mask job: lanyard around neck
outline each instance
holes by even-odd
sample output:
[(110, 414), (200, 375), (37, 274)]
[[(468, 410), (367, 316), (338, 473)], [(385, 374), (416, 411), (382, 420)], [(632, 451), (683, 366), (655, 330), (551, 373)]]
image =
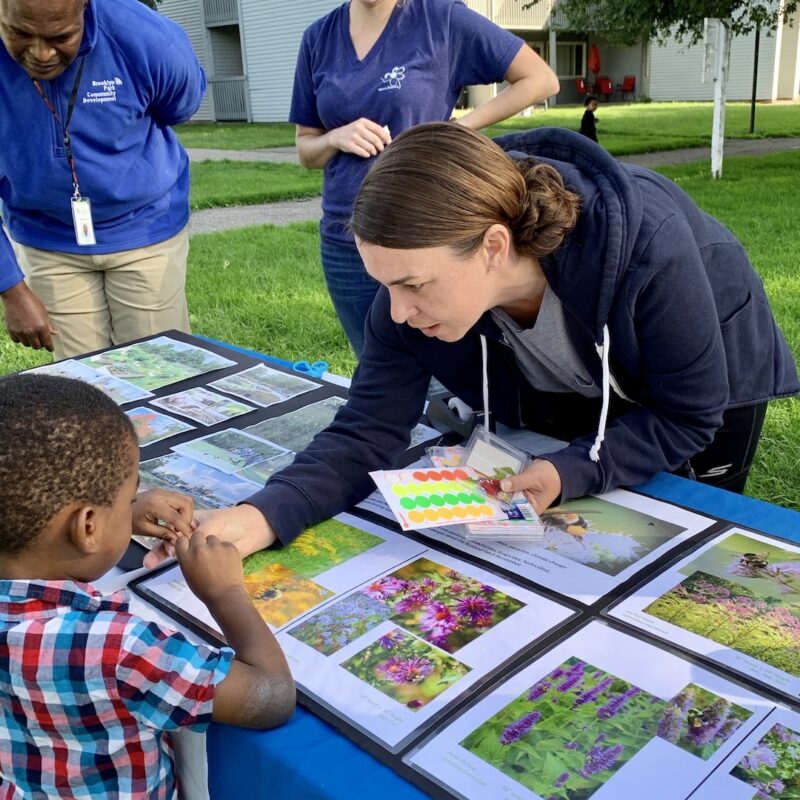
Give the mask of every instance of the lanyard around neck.
[(73, 111), (84, 66), (85, 59), (81, 59), (69, 99), (66, 117), (63, 123), (53, 104), (46, 94), (37, 78), (32, 79), (34, 86), (50, 112), (63, 131), (63, 139), (67, 163), (71, 173), (73, 186), (73, 197), (80, 197), (78, 181), (68, 128)]

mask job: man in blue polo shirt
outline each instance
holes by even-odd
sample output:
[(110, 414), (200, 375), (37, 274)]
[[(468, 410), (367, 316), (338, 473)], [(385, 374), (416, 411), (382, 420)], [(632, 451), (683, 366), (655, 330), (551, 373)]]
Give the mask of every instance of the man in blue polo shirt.
[(170, 126), (187, 120), (196, 112), (206, 88), (205, 76), (182, 29), (135, 0), (0, 0), (0, 207), (8, 238), (0, 232), (0, 287), (7, 329), (14, 342), (54, 351), (56, 358), (73, 356), (171, 328), (190, 329), (184, 291), (188, 247), (189, 159)]

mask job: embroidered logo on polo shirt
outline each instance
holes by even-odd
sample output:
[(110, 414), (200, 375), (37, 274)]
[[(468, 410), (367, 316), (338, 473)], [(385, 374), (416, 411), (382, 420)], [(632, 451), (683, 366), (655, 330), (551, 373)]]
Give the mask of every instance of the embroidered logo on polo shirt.
[(115, 76), (114, 78), (105, 80), (91, 80), (91, 89), (87, 91), (82, 99), (83, 104), (90, 104), (116, 102), (117, 98), (117, 87), (122, 86), (123, 82), (119, 77)]
[(384, 91), (392, 89), (402, 89), (402, 82), (405, 77), (405, 66), (394, 66), (391, 71), (385, 73), (381, 79), (381, 82), (386, 85), (379, 87), (377, 91)]

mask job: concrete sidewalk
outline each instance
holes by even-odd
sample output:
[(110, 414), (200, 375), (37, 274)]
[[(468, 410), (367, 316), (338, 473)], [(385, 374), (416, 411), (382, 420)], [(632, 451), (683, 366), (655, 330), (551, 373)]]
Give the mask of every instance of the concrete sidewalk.
[[(265, 224), (283, 225), (294, 222), (318, 221), (322, 214), (320, 197), (302, 200), (258, 205), (201, 210), (191, 214), (190, 233), (207, 233)], [(262, 161), (277, 163), (298, 163), (295, 147), (281, 147), (246, 151), (211, 149), (187, 149), (191, 161), (213, 160)], [(725, 141), (724, 158), (749, 155), (760, 155), (789, 150), (800, 150), (800, 137), (793, 138), (747, 139), (730, 139)], [(651, 167), (689, 163), (695, 161), (710, 160), (710, 146), (620, 157), (619, 161)]]

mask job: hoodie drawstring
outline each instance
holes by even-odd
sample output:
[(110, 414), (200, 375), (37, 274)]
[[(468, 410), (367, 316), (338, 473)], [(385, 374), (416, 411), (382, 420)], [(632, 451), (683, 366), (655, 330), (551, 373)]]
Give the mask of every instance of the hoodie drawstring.
[(599, 462), (599, 454), (605, 435), (610, 396), (610, 372), (609, 363), (610, 337), (607, 325), (603, 325), (603, 344), (595, 346), (602, 363), (602, 404), (596, 439), (590, 450), (590, 459), (595, 462)]
[(480, 336), (482, 353), (482, 385), (483, 395), (484, 417), (483, 424), (486, 431), (489, 432), (489, 393), (488, 370), (488, 357), (487, 342), (485, 337), (482, 333)]

